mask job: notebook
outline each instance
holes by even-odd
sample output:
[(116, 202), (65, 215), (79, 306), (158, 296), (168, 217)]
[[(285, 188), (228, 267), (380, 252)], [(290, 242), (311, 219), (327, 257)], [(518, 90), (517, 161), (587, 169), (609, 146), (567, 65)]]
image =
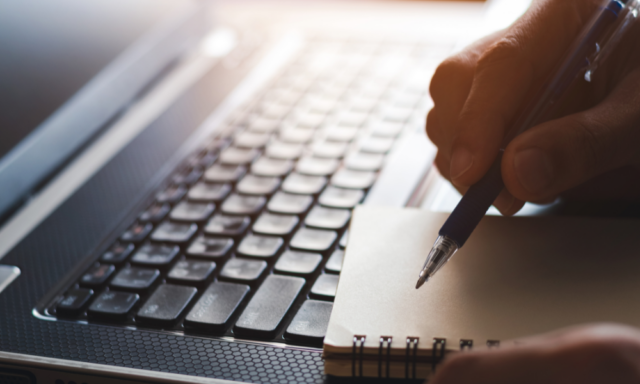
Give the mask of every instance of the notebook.
[(355, 211), (333, 310), (324, 343), (325, 373), (336, 376), (372, 376), (404, 378), (425, 378), (445, 354), (467, 348), (516, 342), (524, 337), (582, 323), (608, 321), (640, 326), (640, 221), (624, 219), (594, 219), (559, 217), (485, 217), (467, 243), (438, 273), (419, 290), (415, 289), (417, 276), (447, 214), (418, 210), (362, 206)]

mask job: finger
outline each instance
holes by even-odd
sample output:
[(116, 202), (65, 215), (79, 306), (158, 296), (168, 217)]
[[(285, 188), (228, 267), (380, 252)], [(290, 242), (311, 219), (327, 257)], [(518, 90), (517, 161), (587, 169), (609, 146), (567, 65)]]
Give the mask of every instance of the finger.
[(453, 183), (461, 185), (471, 185), (478, 181), (489, 169), (496, 156), (509, 125), (532, 89), (544, 78), (567, 48), (595, 7), (597, 1), (561, 1), (545, 0), (538, 2), (519, 20), (510, 28), (502, 38), (488, 49), (479, 59), (470, 92), (461, 113), (457, 130), (458, 134), (453, 143), (450, 169)]
[(640, 69), (627, 76), (613, 92), (602, 102), (589, 110), (539, 125), (515, 138), (505, 150), (502, 163), (503, 177), (506, 187), (514, 196), (527, 201), (538, 200), (555, 196), (608, 171), (630, 164), (637, 163), (640, 158), (640, 130), (636, 129), (640, 121), (640, 95), (637, 91), (640, 84)]

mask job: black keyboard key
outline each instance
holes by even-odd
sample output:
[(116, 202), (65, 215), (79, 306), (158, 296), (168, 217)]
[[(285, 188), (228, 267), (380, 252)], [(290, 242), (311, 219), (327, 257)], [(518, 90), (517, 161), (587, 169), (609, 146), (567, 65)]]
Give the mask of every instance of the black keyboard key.
[(158, 242), (181, 243), (186, 243), (191, 239), (196, 232), (198, 228), (196, 224), (166, 222), (162, 222), (151, 235), (151, 239)]
[(102, 255), (100, 260), (105, 263), (118, 264), (123, 263), (129, 256), (133, 251), (135, 247), (133, 244), (128, 244), (116, 243), (107, 251)]
[(196, 183), (202, 177), (203, 173), (202, 169), (198, 167), (194, 168), (190, 167), (173, 175), (172, 180), (173, 184), (179, 184), (192, 185)]
[(279, 237), (262, 236), (251, 234), (242, 239), (236, 251), (238, 254), (249, 257), (266, 258), (272, 257), (278, 254), (284, 243), (283, 239)]
[(163, 220), (170, 211), (170, 204), (161, 204), (155, 203), (152, 205), (139, 216), (139, 221), (144, 222), (157, 223)]
[(324, 301), (306, 300), (296, 314), (285, 332), (285, 338), (295, 341), (310, 343), (321, 343), (325, 336), (327, 330), (333, 303)]
[(144, 291), (151, 287), (156, 282), (160, 276), (160, 272), (155, 269), (147, 269), (135, 267), (128, 267), (119, 271), (110, 283), (111, 287), (125, 290), (138, 291)]
[(115, 271), (115, 266), (108, 264), (96, 264), (89, 269), (80, 279), (80, 285), (87, 287), (97, 287), (101, 285), (106, 282), (109, 278)]
[(227, 214), (242, 215), (253, 215), (259, 213), (267, 201), (264, 196), (249, 196), (239, 195), (234, 193), (227, 198), (223, 203), (221, 207), (222, 212)]
[(325, 266), (325, 271), (332, 273), (339, 273), (341, 272), (344, 256), (344, 250), (336, 249), (332, 254)]
[(204, 180), (209, 182), (218, 183), (222, 183), (235, 182), (241, 178), (246, 172), (246, 168), (239, 165), (235, 165), (215, 164), (207, 170), (204, 175)]
[(298, 194), (317, 194), (323, 189), (327, 182), (326, 178), (319, 176), (312, 176), (299, 174), (294, 172), (294, 173), (289, 174), (282, 184), (282, 190), (289, 193)]
[(180, 247), (153, 243), (155, 244), (146, 244), (139, 248), (132, 258), (131, 263), (147, 266), (164, 267), (171, 263), (179, 253), (179, 248)]
[(313, 298), (328, 300), (332, 301), (335, 297), (336, 292), (338, 283), (339, 276), (332, 274), (321, 274), (318, 278), (314, 284), (311, 289), (310, 296)]
[(150, 223), (136, 223), (121, 235), (121, 240), (125, 242), (130, 242), (135, 243), (142, 242), (148, 235), (152, 231), (153, 227)]
[(71, 289), (65, 294), (63, 298), (56, 307), (56, 314), (60, 316), (76, 316), (82, 313), (84, 309), (92, 297), (94, 292), (90, 289), (79, 288), (77, 289)]
[(309, 195), (300, 195), (283, 192), (277, 192), (270, 200), (267, 207), (269, 211), (276, 213), (299, 215), (305, 213), (313, 202), (313, 197)]
[(252, 173), (259, 176), (282, 177), (289, 173), (293, 167), (293, 162), (289, 160), (284, 160), (274, 159), (264, 156), (251, 165), (251, 171)]
[(231, 216), (219, 214), (216, 214), (207, 224), (204, 229), (205, 233), (216, 236), (240, 237), (245, 233), (251, 222), (250, 218), (246, 216)]
[(219, 159), (220, 163), (231, 165), (243, 165), (248, 164), (255, 160), (260, 153), (258, 150), (252, 149), (244, 149), (236, 147), (228, 147), (221, 152)]
[(171, 220), (193, 222), (199, 222), (207, 220), (215, 210), (215, 205), (212, 203), (200, 203), (196, 202), (182, 201), (174, 207), (169, 216)]
[(305, 157), (300, 159), (296, 166), (296, 172), (307, 175), (318, 176), (328, 176), (334, 173), (338, 167), (339, 163), (336, 159), (325, 158), (309, 157)]
[(170, 325), (175, 323), (197, 293), (197, 289), (192, 287), (168, 284), (161, 284), (153, 293), (137, 313), (136, 320), (142, 323), (160, 326)]
[(220, 273), (220, 278), (230, 280), (242, 282), (251, 282), (259, 279), (267, 267), (267, 263), (262, 260), (251, 260), (235, 258), (232, 258), (225, 264)]
[(199, 284), (204, 282), (209, 279), (216, 267), (215, 262), (190, 260), (179, 260), (167, 275), (172, 282), (186, 284)]
[(384, 155), (378, 154), (373, 154), (358, 152), (350, 155), (345, 159), (345, 165), (347, 169), (358, 171), (377, 171), (381, 169), (384, 161)]
[(341, 169), (332, 176), (331, 180), (331, 184), (336, 187), (342, 188), (355, 189), (364, 189), (368, 188), (372, 186), (375, 180), (375, 172), (355, 171), (347, 169)]
[(315, 206), (306, 217), (305, 222), (306, 226), (324, 229), (329, 229), (338, 230), (344, 227), (348, 223), (351, 214), (349, 210), (327, 208), (319, 206)]
[(177, 202), (183, 198), (187, 191), (183, 186), (175, 185), (171, 185), (163, 191), (156, 195), (156, 201), (159, 203), (167, 203), (172, 204)]
[(290, 246), (299, 250), (315, 252), (324, 252), (330, 249), (337, 237), (337, 232), (331, 231), (301, 227), (294, 235), (290, 242)]
[(361, 202), (364, 196), (364, 191), (357, 189), (350, 189), (338, 188), (330, 186), (323, 191), (318, 200), (321, 205), (333, 208), (351, 209)]
[(299, 221), (298, 217), (294, 215), (283, 215), (268, 213), (266, 212), (261, 214), (252, 227), (253, 232), (260, 234), (278, 236), (287, 236), (293, 232)]
[(231, 319), (243, 300), (250, 290), (249, 286), (238, 284), (222, 282), (215, 282), (205, 291), (186, 317), (184, 323), (186, 327), (200, 329), (217, 332), (224, 332), (229, 325)]
[(305, 283), (304, 279), (297, 277), (274, 275), (270, 275), (265, 280), (254, 295), (240, 316), (235, 325), (234, 330), (237, 334), (262, 338), (273, 338), (277, 334), (277, 330), (284, 317), (299, 294)]
[(230, 193), (231, 189), (231, 185), (224, 183), (210, 183), (200, 182), (191, 188), (188, 193), (188, 199), (192, 201), (203, 202), (217, 202), (221, 201)]
[(269, 177), (259, 176), (248, 174), (237, 184), (236, 188), (237, 192), (248, 195), (270, 195), (276, 191), (280, 184), (280, 179), (276, 177)]
[(277, 273), (298, 275), (308, 275), (314, 272), (322, 260), (322, 256), (317, 253), (297, 252), (288, 250), (282, 254), (275, 265), (275, 270)]
[(126, 319), (127, 315), (139, 300), (139, 295), (134, 293), (121, 292), (115, 291), (107, 291), (98, 296), (91, 305), (88, 310), (88, 314), (90, 318), (121, 321)]
[(204, 236), (200, 236), (194, 240), (187, 250), (187, 255), (195, 257), (211, 259), (219, 259), (227, 256), (234, 244), (233, 238), (217, 238)]

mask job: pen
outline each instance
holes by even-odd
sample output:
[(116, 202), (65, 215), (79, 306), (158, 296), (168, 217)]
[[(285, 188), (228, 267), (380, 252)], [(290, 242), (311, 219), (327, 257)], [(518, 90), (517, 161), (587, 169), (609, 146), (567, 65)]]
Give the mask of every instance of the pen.
[(482, 179), (469, 188), (442, 227), (421, 271), (416, 286), (417, 290), (442, 267), (465, 243), (475, 228), (504, 187), (501, 172), (501, 160), (504, 149), (513, 138), (528, 129), (547, 120), (560, 98), (579, 75), (584, 74), (585, 81), (591, 81), (593, 73), (606, 58), (632, 23), (638, 18), (639, 0), (615, 1), (608, 2), (597, 14), (568, 49), (569, 53), (561, 60), (552, 75), (535, 98), (523, 111), (503, 141), (500, 152), (489, 170)]

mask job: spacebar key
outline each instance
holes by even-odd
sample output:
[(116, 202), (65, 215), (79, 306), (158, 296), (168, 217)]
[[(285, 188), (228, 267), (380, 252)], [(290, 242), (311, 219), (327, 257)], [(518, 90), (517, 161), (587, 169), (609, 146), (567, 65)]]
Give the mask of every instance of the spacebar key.
[(276, 336), (278, 328), (286, 314), (297, 297), (305, 283), (305, 279), (295, 277), (276, 275), (269, 275), (252, 298), (235, 325), (234, 330), (239, 336), (245, 336), (263, 338), (272, 338)]

